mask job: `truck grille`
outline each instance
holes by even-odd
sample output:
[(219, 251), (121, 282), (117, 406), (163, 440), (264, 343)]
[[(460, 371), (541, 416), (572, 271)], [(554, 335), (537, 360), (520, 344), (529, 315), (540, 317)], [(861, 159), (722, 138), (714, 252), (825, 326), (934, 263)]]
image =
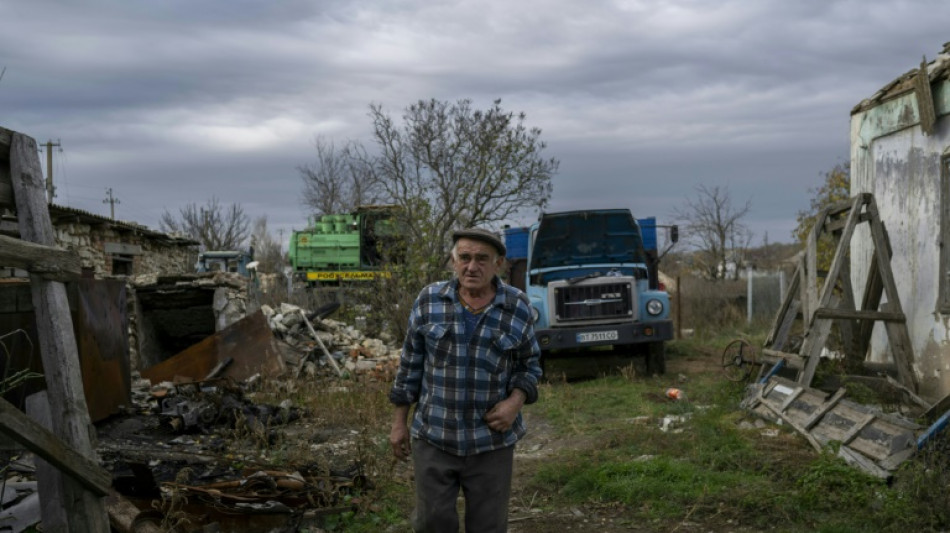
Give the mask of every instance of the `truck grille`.
[(633, 288), (636, 282), (631, 278), (615, 278), (606, 283), (600, 278), (571, 285), (566, 282), (554, 282), (549, 285), (549, 291), (553, 291), (553, 308), (552, 324), (582, 321), (592, 323), (615, 321), (619, 319), (629, 320), (635, 318), (635, 301)]

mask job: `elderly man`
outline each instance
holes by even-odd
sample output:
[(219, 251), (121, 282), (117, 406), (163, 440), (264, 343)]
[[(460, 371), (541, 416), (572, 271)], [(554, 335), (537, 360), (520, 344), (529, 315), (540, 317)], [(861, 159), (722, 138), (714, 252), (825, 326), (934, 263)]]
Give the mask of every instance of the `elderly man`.
[[(515, 442), (524, 436), (526, 430), (520, 412), (523, 405), (537, 401), (537, 384), (541, 375), (539, 347), (535, 339), (529, 302), (523, 292), (501, 281), (497, 274), (504, 261), (505, 246), (494, 233), (477, 228), (453, 232), (452, 256), (456, 277), (450, 281), (435, 283), (423, 289), (413, 305), (399, 367), (389, 398), (395, 406), (390, 442), (397, 459), (413, 458), (416, 488), (415, 530), (440, 533), (458, 531), (459, 524), (456, 503), (460, 488), (465, 498), (465, 532), (474, 533), (506, 531)], [(407, 422), (411, 404), (416, 404), (411, 423)]]

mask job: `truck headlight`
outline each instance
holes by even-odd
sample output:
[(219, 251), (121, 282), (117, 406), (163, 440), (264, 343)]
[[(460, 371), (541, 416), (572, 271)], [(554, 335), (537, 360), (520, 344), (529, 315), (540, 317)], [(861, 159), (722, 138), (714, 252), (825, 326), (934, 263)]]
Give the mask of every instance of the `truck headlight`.
[(532, 319), (534, 323), (537, 323), (538, 319), (539, 319), (540, 313), (537, 307), (531, 306), (531, 309)]
[(655, 316), (659, 315), (663, 312), (664, 308), (663, 304), (660, 300), (654, 299), (650, 299), (646, 304), (646, 309), (649, 314)]

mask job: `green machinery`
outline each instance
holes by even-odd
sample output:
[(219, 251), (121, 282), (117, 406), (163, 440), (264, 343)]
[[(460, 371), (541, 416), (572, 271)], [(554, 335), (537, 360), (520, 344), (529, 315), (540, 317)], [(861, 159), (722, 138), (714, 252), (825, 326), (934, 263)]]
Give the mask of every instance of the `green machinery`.
[(392, 206), (363, 206), (348, 214), (328, 214), (311, 221), (306, 229), (292, 232), (289, 248), (289, 257), (294, 273), (298, 278), (314, 283), (331, 284), (347, 281), (367, 281), (387, 273), (379, 271), (384, 259), (392, 259), (391, 254), (395, 249), (399, 237), (393, 217), (396, 208)]

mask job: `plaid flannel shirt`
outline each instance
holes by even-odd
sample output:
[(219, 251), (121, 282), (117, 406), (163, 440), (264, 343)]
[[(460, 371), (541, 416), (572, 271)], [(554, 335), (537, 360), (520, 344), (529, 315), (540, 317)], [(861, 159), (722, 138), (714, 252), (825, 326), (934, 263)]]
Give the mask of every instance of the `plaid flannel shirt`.
[(525, 294), (495, 277), (494, 282), (497, 289), (494, 300), (481, 315), (467, 345), (463, 345), (465, 328), (457, 280), (432, 284), (423, 289), (413, 305), (399, 367), (389, 397), (394, 405), (416, 405), (409, 433), (453, 455), (466, 456), (511, 446), (524, 436), (526, 429), (520, 413), (509, 431), (502, 433), (491, 430), (483, 420), (484, 415), (498, 402), (508, 397), (515, 387), (525, 392), (527, 404), (535, 402), (538, 396), (537, 384), (541, 374), (539, 345), (535, 339), (531, 309)]

